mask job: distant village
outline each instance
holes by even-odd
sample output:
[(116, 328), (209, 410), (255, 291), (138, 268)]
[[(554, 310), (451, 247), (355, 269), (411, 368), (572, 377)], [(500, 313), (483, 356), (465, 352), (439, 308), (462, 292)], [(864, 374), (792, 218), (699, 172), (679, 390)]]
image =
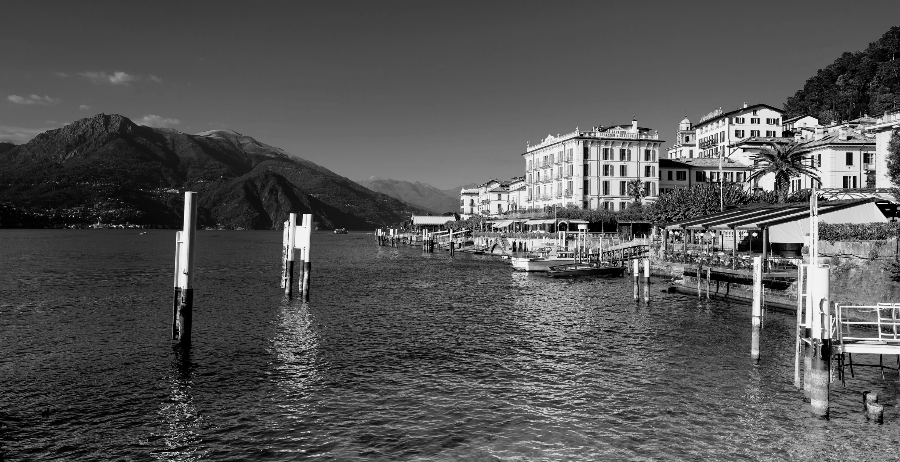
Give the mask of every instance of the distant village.
[[(598, 126), (559, 135), (548, 135), (536, 144), (528, 143), (522, 155), (524, 174), (505, 180), (491, 179), (475, 188), (461, 190), (459, 212), (463, 219), (473, 216), (499, 218), (515, 213), (544, 212), (553, 208), (572, 206), (585, 209), (619, 211), (638, 200), (651, 204), (667, 191), (707, 183), (737, 184), (749, 191), (774, 190), (774, 173), (748, 181), (754, 168), (752, 156), (762, 150), (778, 145), (799, 144), (800, 151), (820, 177), (816, 188), (830, 190), (893, 187), (887, 175), (887, 150), (892, 131), (900, 125), (900, 111), (884, 114), (878, 117), (864, 116), (853, 120), (824, 122), (808, 115), (783, 119), (781, 110), (769, 104), (745, 104), (733, 110), (715, 109), (694, 123), (686, 116), (679, 122), (675, 142), (665, 148), (657, 130), (638, 126), (637, 119), (626, 125)], [(805, 174), (791, 179), (790, 193), (812, 187), (814, 179)]]

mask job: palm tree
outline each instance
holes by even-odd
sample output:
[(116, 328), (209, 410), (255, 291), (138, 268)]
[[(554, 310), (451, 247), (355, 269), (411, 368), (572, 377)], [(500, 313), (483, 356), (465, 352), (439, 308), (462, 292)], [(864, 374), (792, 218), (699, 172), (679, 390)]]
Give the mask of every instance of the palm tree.
[(779, 203), (785, 202), (790, 188), (790, 179), (802, 175), (806, 175), (819, 182), (819, 179), (816, 167), (803, 163), (806, 159), (802, 148), (803, 144), (795, 141), (787, 144), (771, 143), (752, 156), (753, 164), (753, 170), (747, 179), (751, 182), (771, 173), (775, 175), (774, 190), (778, 198)]

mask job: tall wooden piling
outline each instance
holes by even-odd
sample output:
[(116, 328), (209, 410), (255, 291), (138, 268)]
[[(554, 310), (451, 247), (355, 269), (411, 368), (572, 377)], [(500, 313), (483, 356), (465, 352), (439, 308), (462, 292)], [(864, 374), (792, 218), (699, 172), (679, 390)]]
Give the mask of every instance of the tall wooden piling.
[(634, 301), (639, 301), (639, 262), (637, 259), (633, 259), (632, 262), (633, 286)]
[(173, 339), (184, 345), (189, 345), (191, 341), (193, 294), (194, 247), (197, 218), (197, 207), (196, 192), (185, 192), (185, 196), (183, 230), (176, 234), (175, 293), (173, 304)]
[(650, 259), (644, 259), (643, 262), (644, 287), (644, 301), (649, 304), (650, 298)]
[(751, 344), (751, 358), (757, 363), (760, 358), (760, 335), (762, 312), (762, 258), (758, 256), (753, 258), (753, 292), (752, 311), (751, 315), (752, 319)]
[(706, 298), (710, 300), (711, 282), (711, 267), (707, 267), (706, 270)]
[(802, 329), (803, 319), (804, 295), (804, 282), (803, 278), (805, 265), (801, 264), (797, 266), (797, 277), (796, 281), (797, 293), (796, 322), (795, 354), (794, 375), (794, 384), (797, 389), (802, 389), (803, 387), (800, 365), (804, 350), (805, 329)]
[(829, 413), (830, 372), (831, 352), (831, 340), (829, 307), (830, 303), (830, 267), (825, 264), (809, 268), (807, 277), (809, 294), (812, 303), (811, 342), (811, 364), (810, 373), (805, 380), (810, 386), (810, 401), (814, 414), (827, 418)]
[(288, 220), (284, 222), (283, 241), (283, 269), (281, 286), (285, 291), (285, 295), (291, 296), (292, 292), (294, 276), (296, 237), (296, 213), (290, 213)]
[(304, 214), (302, 225), (298, 227), (299, 237), (299, 242), (300, 258), (302, 270), (302, 276), (300, 280), (300, 290), (303, 301), (308, 302), (310, 298), (311, 262), (311, 254), (310, 250), (311, 244), (311, 237), (313, 228), (312, 219), (312, 214)]

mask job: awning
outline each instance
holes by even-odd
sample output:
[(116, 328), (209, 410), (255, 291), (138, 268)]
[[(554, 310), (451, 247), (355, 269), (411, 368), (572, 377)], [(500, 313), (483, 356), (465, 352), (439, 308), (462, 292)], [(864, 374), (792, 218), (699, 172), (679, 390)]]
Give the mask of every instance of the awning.
[(503, 228), (507, 227), (513, 223), (513, 220), (499, 220), (492, 223), (492, 226), (496, 228)]
[(555, 223), (559, 220), (551, 219), (532, 219), (525, 221), (524, 225), (532, 225), (553, 224)]

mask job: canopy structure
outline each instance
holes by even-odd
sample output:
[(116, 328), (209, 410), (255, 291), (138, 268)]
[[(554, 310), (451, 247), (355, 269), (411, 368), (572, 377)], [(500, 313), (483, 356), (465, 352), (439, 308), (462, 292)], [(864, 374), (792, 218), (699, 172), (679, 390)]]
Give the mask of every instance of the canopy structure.
[[(669, 230), (678, 229), (701, 230), (768, 230), (768, 240), (772, 243), (799, 243), (804, 242), (809, 231), (809, 205), (805, 202), (788, 204), (766, 205), (744, 207), (674, 223), (665, 227)], [(819, 222), (841, 224), (849, 223), (854, 224), (889, 222), (886, 211), (894, 208), (892, 203), (872, 198), (866, 199), (820, 202), (818, 206)]]
[(412, 215), (412, 221), (413, 225), (418, 226), (443, 226), (450, 222), (455, 221), (455, 217), (451, 216), (418, 216)]

